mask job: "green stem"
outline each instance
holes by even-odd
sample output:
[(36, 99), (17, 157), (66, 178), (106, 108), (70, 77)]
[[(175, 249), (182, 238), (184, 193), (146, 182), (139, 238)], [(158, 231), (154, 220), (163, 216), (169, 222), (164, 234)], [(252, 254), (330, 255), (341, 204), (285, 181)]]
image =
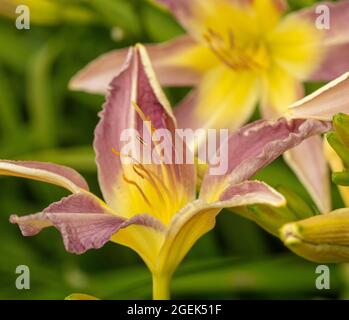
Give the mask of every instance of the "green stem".
[(153, 274), (153, 300), (169, 300), (170, 298), (170, 286), (171, 278), (172, 277), (167, 274), (159, 273), (161, 274)]

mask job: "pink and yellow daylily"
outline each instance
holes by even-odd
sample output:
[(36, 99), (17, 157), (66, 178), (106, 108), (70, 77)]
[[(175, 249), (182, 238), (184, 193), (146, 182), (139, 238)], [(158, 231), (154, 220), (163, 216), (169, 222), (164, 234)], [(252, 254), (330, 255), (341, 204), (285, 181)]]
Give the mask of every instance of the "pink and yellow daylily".
[[(235, 130), (248, 121), (259, 101), (263, 117), (268, 119), (281, 117), (288, 106), (304, 95), (302, 81), (325, 81), (334, 79), (349, 69), (348, 51), (349, 47), (349, 1), (340, 1), (336, 3), (324, 2), (303, 10), (283, 15), (287, 8), (287, 2), (282, 0), (156, 0), (172, 12), (187, 33), (167, 43), (156, 45), (152, 44), (147, 47), (157, 75), (162, 85), (171, 86), (194, 86), (195, 88), (174, 111), (180, 128), (227, 128)], [(331, 207), (330, 189), (328, 171), (322, 151), (322, 143), (320, 137), (314, 137), (293, 150), (288, 151), (285, 159), (311, 194), (320, 211), (327, 212)], [(96, 93), (106, 92), (108, 84), (124, 59), (127, 50), (123, 49), (110, 52), (96, 59), (75, 76), (71, 82), (71, 88)], [(316, 7), (324, 3), (330, 11), (330, 28), (316, 28)]]
[(111, 82), (99, 123), (96, 127), (94, 145), (98, 170), (98, 178), (104, 201), (90, 192), (87, 183), (75, 170), (57, 164), (28, 161), (0, 161), (0, 174), (23, 177), (57, 185), (69, 190), (72, 194), (52, 204), (39, 213), (21, 217), (12, 214), (10, 221), (19, 225), (23, 235), (30, 236), (37, 234), (44, 228), (54, 226), (61, 234), (67, 251), (80, 254), (90, 249), (102, 247), (106, 242), (111, 241), (130, 247), (139, 254), (153, 275), (153, 294), (156, 299), (169, 297), (169, 283), (174, 271), (190, 249), (199, 238), (215, 226), (215, 218), (222, 208), (237, 207), (254, 204), (263, 204), (280, 207), (286, 203), (284, 197), (274, 189), (262, 182), (249, 180), (259, 169), (267, 165), (285, 151), (312, 136), (331, 130), (331, 122), (314, 119), (288, 119), (282, 118), (276, 121), (261, 120), (243, 127), (229, 136), (228, 147), (228, 169), (225, 175), (213, 175), (210, 170), (206, 171), (198, 195), (196, 195), (196, 168), (194, 164), (169, 164), (160, 162), (159, 164), (126, 163), (121, 160), (122, 154), (118, 152), (122, 147), (121, 135), (124, 130), (132, 128), (142, 132), (144, 118), (149, 120), (155, 129), (167, 129), (175, 136), (176, 121), (169, 104), (159, 86), (144, 46), (136, 45), (129, 52), (121, 70)]

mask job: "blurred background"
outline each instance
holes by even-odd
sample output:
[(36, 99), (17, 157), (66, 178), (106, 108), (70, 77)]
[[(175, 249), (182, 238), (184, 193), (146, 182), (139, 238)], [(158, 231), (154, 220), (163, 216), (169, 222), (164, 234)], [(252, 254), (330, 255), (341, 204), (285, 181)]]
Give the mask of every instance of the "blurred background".
[[(87, 63), (102, 53), (116, 48), (128, 46), (138, 42), (161, 42), (172, 38), (182, 32), (181, 28), (168, 13), (145, 0), (47, 0), (42, 8), (37, 0), (0, 0), (0, 158), (11, 159), (49, 161), (73, 167), (87, 179), (93, 192), (99, 194), (92, 145), (94, 128), (98, 120), (97, 115), (103, 103), (104, 97), (68, 91), (67, 84), (70, 78)], [(0, 299), (61, 299), (74, 292), (87, 293), (103, 299), (138, 299), (151, 298), (151, 279), (148, 271), (135, 253), (127, 248), (109, 243), (99, 250), (91, 250), (79, 257), (65, 252), (59, 232), (53, 228), (46, 229), (35, 237), (25, 238), (21, 236), (18, 227), (7, 222), (9, 215), (15, 213), (21, 215), (37, 212), (68, 194), (64, 190), (46, 184), (9, 177), (0, 177)], [(272, 237), (254, 223), (228, 211), (224, 211), (218, 216), (217, 227), (198, 242), (175, 274), (172, 284), (172, 297), (180, 299), (191, 298), (219, 299), (246, 298), (279, 298), (324, 299), (349, 298), (349, 267), (345, 265), (331, 265), (331, 289), (319, 291), (315, 287), (315, 264), (304, 261), (288, 251), (277, 238)], [(276, 187), (282, 186), (302, 197), (313, 207), (309, 195), (280, 158), (257, 176)], [(14, 7), (19, 4), (28, 4), (31, 8), (31, 30), (16, 30), (14, 19)], [(31, 290), (17, 290), (15, 286), (16, 275), (15, 270), (18, 265), (27, 265), (31, 272)], [(184, 89), (166, 89), (166, 93), (174, 106), (188, 90)], [(313, 4), (315, 0), (291, 0), (290, 10)], [(340, 197), (333, 187), (335, 208), (342, 206)], [(307, 91), (311, 92), (322, 84), (307, 84)]]

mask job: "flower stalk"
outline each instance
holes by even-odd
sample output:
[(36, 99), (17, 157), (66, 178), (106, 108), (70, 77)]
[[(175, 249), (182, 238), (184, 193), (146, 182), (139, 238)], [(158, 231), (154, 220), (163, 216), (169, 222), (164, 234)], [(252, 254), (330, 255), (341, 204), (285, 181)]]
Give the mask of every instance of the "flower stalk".
[(166, 273), (154, 273), (152, 274), (153, 288), (153, 300), (169, 300), (170, 298), (170, 285), (172, 276)]

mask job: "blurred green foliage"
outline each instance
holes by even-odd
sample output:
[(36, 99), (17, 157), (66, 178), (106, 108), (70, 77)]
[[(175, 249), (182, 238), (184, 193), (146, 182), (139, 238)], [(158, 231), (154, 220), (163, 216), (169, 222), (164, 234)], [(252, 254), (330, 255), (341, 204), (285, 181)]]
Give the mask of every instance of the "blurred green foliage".
[[(83, 174), (87, 179), (93, 192), (99, 193), (92, 147), (93, 131), (98, 120), (97, 113), (103, 104), (103, 97), (68, 91), (67, 82), (78, 70), (100, 54), (112, 49), (128, 46), (136, 42), (155, 42), (167, 40), (181, 33), (182, 29), (167, 12), (145, 0), (79, 0), (73, 5), (88, 13), (89, 19), (78, 20), (63, 18), (61, 13), (53, 12), (52, 23), (33, 23), (30, 30), (16, 30), (13, 19), (0, 18), (0, 158), (49, 161), (71, 166)], [(22, 238), (17, 226), (9, 224), (8, 219), (10, 213), (25, 214), (39, 211), (68, 193), (56, 187), (9, 177), (2, 177), (0, 183), (0, 241), (0, 299), (61, 299), (73, 292), (81, 292), (109, 299), (150, 298), (151, 282), (150, 275), (134, 252), (123, 247), (110, 243), (98, 251), (92, 250), (81, 256), (70, 255), (65, 251), (59, 233), (51, 227), (33, 238)], [(315, 265), (300, 259), (287, 251), (278, 239), (271, 236), (254, 223), (226, 210), (218, 216), (217, 227), (198, 242), (175, 275), (172, 287), (174, 298), (344, 298), (349, 296), (349, 273), (346, 266), (331, 266), (331, 290), (324, 292), (315, 289)], [(256, 176), (276, 187), (281, 186), (306, 200), (313, 207), (309, 195), (280, 158)], [(31, 273), (31, 290), (16, 290), (15, 285), (15, 267), (22, 264), (29, 266)], [(165, 89), (173, 105), (182, 98), (186, 90), (178, 89)], [(308, 0), (292, 0), (291, 9), (311, 4), (316, 1)], [(338, 192), (334, 189), (335, 207), (342, 205)], [(71, 0), (51, 0), (64, 7)], [(308, 86), (309, 92), (319, 84)]]

